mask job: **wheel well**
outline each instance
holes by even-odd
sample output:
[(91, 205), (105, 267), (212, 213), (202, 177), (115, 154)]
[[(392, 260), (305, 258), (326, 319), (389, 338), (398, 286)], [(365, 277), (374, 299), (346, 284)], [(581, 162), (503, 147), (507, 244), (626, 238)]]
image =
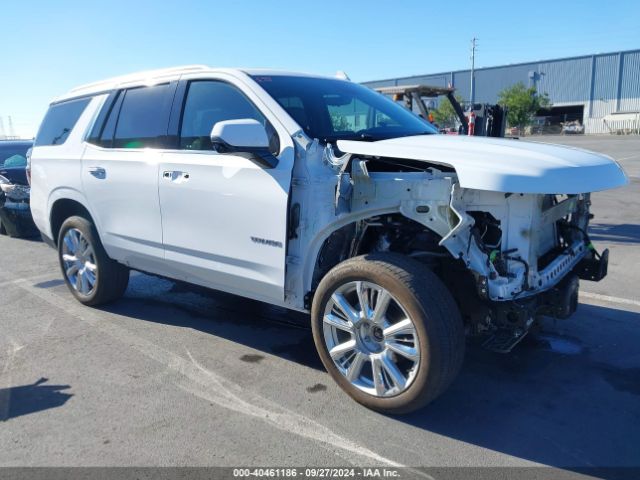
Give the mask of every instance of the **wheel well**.
[(59, 232), (64, 221), (71, 216), (80, 216), (94, 223), (88, 210), (80, 203), (74, 200), (68, 199), (60, 199), (55, 202), (52, 207), (50, 216), (51, 230), (54, 243), (57, 243)]
[(438, 244), (442, 238), (437, 234), (423, 225), (398, 213), (378, 216), (358, 221), (339, 228), (329, 235), (321, 247), (315, 264), (312, 282), (312, 291), (316, 288), (321, 279), (337, 264), (349, 258), (369, 253), (380, 252), (395, 252), (415, 257), (428, 263), (440, 263), (444, 259), (452, 259), (450, 253)]
[(305, 295), (305, 305), (310, 308), (316, 288), (324, 276), (336, 265), (350, 258), (371, 253), (391, 252), (403, 254), (421, 262), (428, 269), (435, 273), (449, 290), (456, 301), (466, 322), (476, 323), (486, 319), (486, 308), (477, 295), (476, 283), (472, 273), (462, 261), (456, 258), (447, 250), (439, 245), (441, 236), (421, 224), (398, 213), (378, 216), (355, 222), (334, 231), (324, 242), (317, 257), (312, 280), (312, 290)]

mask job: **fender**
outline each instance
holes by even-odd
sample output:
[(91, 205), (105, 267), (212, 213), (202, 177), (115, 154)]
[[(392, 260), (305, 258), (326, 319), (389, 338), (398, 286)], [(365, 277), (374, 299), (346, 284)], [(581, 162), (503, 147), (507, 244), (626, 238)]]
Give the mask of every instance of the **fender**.
[(99, 218), (89, 205), (89, 203), (83, 193), (76, 189), (68, 187), (58, 187), (51, 191), (47, 201), (47, 212), (49, 212), (46, 230), (40, 229), (52, 239), (51, 222), (52, 224), (51, 214), (55, 203), (60, 200), (71, 200), (76, 202), (83, 206), (88, 211), (97, 230), (99, 235), (100, 235), (102, 231)]

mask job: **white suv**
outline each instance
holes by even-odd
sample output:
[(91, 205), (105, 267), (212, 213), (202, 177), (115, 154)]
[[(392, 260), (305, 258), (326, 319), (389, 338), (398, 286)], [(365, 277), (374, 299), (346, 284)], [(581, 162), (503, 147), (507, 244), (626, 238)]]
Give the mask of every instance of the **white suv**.
[(582, 150), (523, 141), (438, 135), (432, 125), (380, 94), (347, 80), (268, 71), (217, 69), (194, 66), (131, 75), (80, 87), (53, 101), (41, 126), (30, 159), (32, 182), (31, 210), (43, 237), (57, 247), (63, 277), (76, 299), (89, 306), (116, 300), (125, 293), (130, 268), (220, 290), (310, 313), (315, 343), (326, 369), (347, 393), (367, 407), (400, 414), (424, 405), (447, 389), (462, 365), (466, 335), (484, 335), (487, 348), (507, 352), (526, 334), (539, 315), (567, 318), (577, 307), (578, 278), (598, 281), (606, 274), (607, 252), (598, 254), (588, 238), (590, 192), (625, 185), (626, 175), (612, 158)]

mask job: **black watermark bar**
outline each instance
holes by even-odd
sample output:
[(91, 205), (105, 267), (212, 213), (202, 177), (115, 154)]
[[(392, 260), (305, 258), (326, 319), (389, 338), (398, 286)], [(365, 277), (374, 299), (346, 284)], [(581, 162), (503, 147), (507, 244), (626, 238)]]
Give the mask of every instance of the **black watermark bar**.
[(540, 467), (424, 467), (409, 468), (381, 467), (0, 467), (0, 480), (173, 480), (264, 479), (280, 480), (299, 479), (387, 479), (400, 480), (411, 479), (456, 480), (577, 480), (595, 479), (618, 480), (640, 480), (640, 467), (564, 468)]

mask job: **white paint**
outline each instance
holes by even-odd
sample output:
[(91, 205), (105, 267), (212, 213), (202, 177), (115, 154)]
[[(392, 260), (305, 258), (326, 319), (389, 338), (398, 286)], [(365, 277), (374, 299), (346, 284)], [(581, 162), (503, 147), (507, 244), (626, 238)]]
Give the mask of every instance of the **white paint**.
[[(189, 360), (163, 348), (137, 335), (107, 319), (102, 315), (76, 302), (70, 297), (66, 299), (50, 291), (39, 289), (25, 280), (19, 279), (13, 283), (30, 294), (35, 296), (96, 328), (104, 333), (183, 376), (187, 384), (180, 387), (184, 390), (230, 410), (246, 415), (258, 418), (276, 428), (347, 452), (352, 455), (392, 467), (404, 467), (404, 465), (382, 456), (334, 432), (325, 426), (311, 419), (287, 409), (254, 393), (245, 390), (235, 383), (202, 367), (188, 352)], [(432, 478), (416, 470), (414, 474)]]
[[(198, 363), (188, 351), (187, 353), (191, 361), (191, 365), (180, 364), (181, 367), (190, 369), (181, 372), (200, 385), (204, 389), (182, 388), (193, 394), (221, 406), (240, 413), (258, 418), (279, 429), (344, 450), (364, 458), (393, 467), (403, 467), (403, 465), (386, 458), (350, 440), (335, 433), (320, 423), (284, 408), (263, 398), (259, 398), (242, 389), (237, 385), (207, 369)], [(253, 397), (251, 402), (246, 400)]]
[(581, 298), (586, 298), (612, 303), (631, 305), (640, 307), (640, 301), (618, 297), (611, 296), (594, 293), (582, 291), (581, 290), (579, 294)]
[(238, 147), (269, 148), (269, 141), (266, 129), (263, 124), (252, 118), (220, 121), (215, 123), (211, 132), (211, 140), (221, 140), (229, 145)]
[(508, 139), (439, 135), (423, 135), (425, 136), (404, 137), (374, 142), (338, 141), (337, 146), (343, 152), (355, 154), (419, 160), (454, 167), (461, 187), (470, 189), (517, 193), (554, 194), (569, 194), (586, 193), (614, 188), (624, 185), (628, 182), (625, 172), (612, 158), (605, 155), (572, 147)]
[[(85, 204), (97, 226), (102, 243), (110, 257), (119, 260), (138, 260), (142, 265), (150, 259), (162, 261), (164, 254), (162, 243), (163, 235), (160, 206), (158, 202), (158, 187), (159, 165), (162, 155), (159, 151), (150, 149), (138, 150), (134, 149), (104, 148), (86, 143), (82, 148), (81, 160), (77, 157), (78, 151), (71, 156), (80, 164), (63, 179), (56, 178), (60, 185), (76, 185), (86, 198)], [(35, 147), (36, 158), (32, 157), (32, 165), (37, 165), (48, 174), (55, 170), (56, 163), (43, 156), (39, 156), (41, 147)], [(94, 176), (93, 171), (97, 168), (104, 170), (105, 176)], [(42, 184), (41, 177), (34, 182), (35, 187)], [(49, 201), (49, 210), (53, 204)], [(95, 105), (98, 110), (102, 105)], [(92, 104), (87, 109), (94, 108)]]
[(49, 281), (58, 280), (61, 278), (58, 276), (52, 278), (51, 272), (46, 274), (38, 275), (34, 276), (8, 279), (6, 280), (0, 281), (0, 288), (6, 286), (16, 284), (20, 282), (29, 281), (33, 282), (40, 281)]

